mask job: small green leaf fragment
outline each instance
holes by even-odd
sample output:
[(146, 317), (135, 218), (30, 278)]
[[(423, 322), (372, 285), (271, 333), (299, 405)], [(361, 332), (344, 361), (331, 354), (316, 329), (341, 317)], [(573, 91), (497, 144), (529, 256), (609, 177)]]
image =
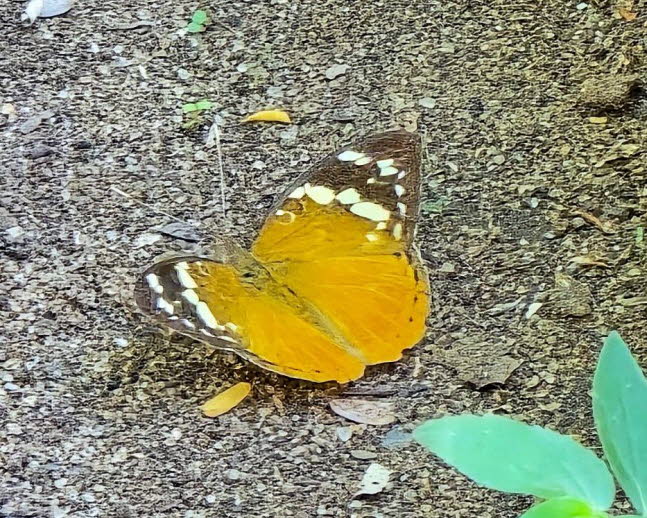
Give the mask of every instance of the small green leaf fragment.
[(192, 17), (192, 21), (193, 23), (203, 25), (207, 20), (207, 14), (205, 11), (201, 10), (196, 10), (193, 15)]
[(201, 32), (205, 30), (205, 28), (203, 25), (193, 22), (192, 22), (187, 25), (186, 29), (188, 32), (195, 33)]
[(207, 110), (212, 109), (213, 105), (210, 101), (206, 100), (203, 100), (199, 101), (195, 104), (197, 109), (200, 110)]
[(593, 411), (597, 429), (607, 459), (615, 475), (635, 509), (642, 515), (647, 515), (647, 381), (624, 341), (617, 332), (612, 331), (607, 338), (600, 354), (593, 382)]
[(184, 113), (188, 113), (193, 112), (199, 110), (199, 109), (196, 103), (187, 103), (182, 106), (182, 109)]
[(442, 198), (435, 201), (428, 201), (422, 204), (421, 208), (423, 212), (434, 213), (442, 213), (446, 207), (450, 204), (449, 200)]
[(636, 229), (635, 241), (637, 245), (642, 245), (644, 241), (644, 227), (639, 226)]
[(608, 516), (606, 513), (593, 511), (587, 503), (576, 499), (568, 498), (559, 498), (546, 501), (532, 507), (519, 518), (603, 518)]
[(536, 426), (531, 426), (505, 417), (494, 415), (477, 416), (473, 415), (461, 415), (427, 421), (413, 431), (414, 439), (479, 484), (496, 490), (533, 495), (545, 499), (569, 497), (586, 502), (596, 510), (605, 510), (612, 504), (615, 491), (613, 479), (606, 466), (592, 451), (585, 448), (570, 437)]

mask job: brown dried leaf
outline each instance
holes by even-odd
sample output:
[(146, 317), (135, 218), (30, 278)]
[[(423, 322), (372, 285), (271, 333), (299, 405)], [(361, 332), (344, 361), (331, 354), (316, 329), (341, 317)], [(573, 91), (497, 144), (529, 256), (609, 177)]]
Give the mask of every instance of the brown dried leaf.
[(607, 268), (609, 267), (609, 264), (591, 256), (575, 256), (569, 261), (579, 265), (588, 266), (597, 266)]
[(622, 7), (618, 9), (618, 13), (624, 20), (628, 21), (632, 21), (636, 19), (637, 15), (637, 13), (633, 12), (630, 10), (623, 7)]
[(344, 399), (331, 400), (330, 405), (331, 409), (337, 414), (349, 420), (359, 423), (374, 425), (386, 425), (395, 422), (395, 407), (393, 402), (385, 401), (374, 401), (348, 398)]
[(202, 405), (202, 411), (205, 416), (210, 417), (216, 417), (229, 411), (238, 405), (247, 397), (251, 390), (251, 385), (246, 382), (241, 382), (216, 395)]
[(608, 224), (604, 223), (598, 218), (592, 214), (582, 211), (576, 210), (578, 211), (574, 211), (574, 214), (582, 217), (585, 221), (594, 226), (604, 233), (611, 234), (615, 232), (610, 228)]

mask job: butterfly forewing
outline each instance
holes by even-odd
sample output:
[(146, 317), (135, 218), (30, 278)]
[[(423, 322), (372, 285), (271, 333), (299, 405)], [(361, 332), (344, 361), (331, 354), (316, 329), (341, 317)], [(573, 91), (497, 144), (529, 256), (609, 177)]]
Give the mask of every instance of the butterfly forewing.
[(419, 207), (420, 173), (420, 144), (418, 136), (405, 132), (390, 132), (359, 141), (330, 155), (295, 182), (273, 209), (252, 248), (252, 252), (291, 290), (313, 305), (354, 347), (354, 354), (368, 365), (399, 359), (403, 350), (414, 345), (423, 337), (428, 306), (428, 283), (426, 273), (412, 244)]
[[(339, 222), (338, 232), (324, 238), (334, 242), (333, 249), (344, 240), (347, 249), (359, 247), (363, 253), (380, 253), (390, 240), (396, 242), (391, 248), (408, 250), (414, 236), (419, 209), (420, 179), (420, 141), (417, 135), (402, 131), (396, 131), (373, 136), (345, 147), (330, 155), (295, 181), (273, 207), (252, 251), (260, 258), (272, 262), (286, 245), (291, 255), (284, 259), (299, 260), (298, 251), (285, 242), (285, 234), (297, 228), (288, 228), (297, 216), (307, 218), (309, 223), (300, 227), (299, 232), (318, 232), (335, 230), (323, 220), (336, 218)], [(380, 240), (378, 247), (370, 244)], [(349, 217), (339, 219), (343, 213)], [(325, 240), (320, 236), (319, 245)]]

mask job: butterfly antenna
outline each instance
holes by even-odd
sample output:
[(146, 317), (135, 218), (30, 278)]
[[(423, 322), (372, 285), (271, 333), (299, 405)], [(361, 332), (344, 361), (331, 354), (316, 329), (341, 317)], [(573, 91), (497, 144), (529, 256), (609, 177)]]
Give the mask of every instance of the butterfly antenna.
[(225, 183), (225, 178), (222, 157), (222, 152), (220, 138), (220, 132), (218, 124), (218, 116), (215, 116), (206, 140), (206, 147), (212, 147), (215, 143), (217, 152), (218, 164), (220, 179), (220, 191), (223, 219), (226, 215)]
[(133, 201), (137, 204), (153, 212), (161, 214), (186, 226), (191, 227), (198, 229), (196, 226), (191, 224), (164, 211), (155, 208), (137, 199), (131, 195), (111, 185), (110, 189), (116, 193), (124, 197)]

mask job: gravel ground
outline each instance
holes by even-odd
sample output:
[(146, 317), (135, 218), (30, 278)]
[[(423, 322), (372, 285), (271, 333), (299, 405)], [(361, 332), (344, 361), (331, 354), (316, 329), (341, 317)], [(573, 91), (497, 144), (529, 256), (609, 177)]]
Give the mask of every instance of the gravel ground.
[[(647, 365), (645, 218), (647, 199), (646, 3), (548, 0), (536, 2), (287, 0), (197, 3), (82, 1), (67, 15), (28, 24), (19, 20), (23, 3), (11, 0), (0, 5), (1, 250), (0, 330), (0, 515), (10, 517), (346, 517), (517, 517), (531, 500), (480, 489), (410, 442), (394, 444), (389, 440), (427, 418), (450, 413), (496, 411), (572, 434), (594, 448), (588, 389), (601, 339), (613, 327), (621, 332), (643, 364)], [(371, 368), (364, 379), (347, 386), (313, 385), (263, 372), (239, 359), (178, 337), (162, 337), (135, 312), (131, 289), (138, 274), (158, 253), (192, 244), (159, 232), (175, 218), (194, 224), (206, 241), (222, 233), (248, 245), (275, 195), (310, 164), (351, 137), (397, 127), (420, 131), (425, 139), (423, 209), (418, 237), (431, 275), (434, 296), (427, 339), (396, 364)], [(330, 411), (329, 401), (340, 396), (392, 401), (396, 406), (396, 426), (354, 425)], [(217, 391), (243, 380), (254, 384), (251, 398), (220, 419), (202, 418), (198, 406)], [(394, 470), (389, 485), (378, 495), (353, 498), (363, 474), (372, 461)], [(295, 125), (241, 125), (242, 116), (272, 106), (290, 110)], [(215, 108), (191, 129), (183, 129), (182, 103), (209, 98)], [(221, 128), (225, 208), (221, 197), (216, 148), (205, 143), (214, 113)], [(181, 30), (198, 7), (207, 9), (212, 19), (205, 32), (190, 36)]]

